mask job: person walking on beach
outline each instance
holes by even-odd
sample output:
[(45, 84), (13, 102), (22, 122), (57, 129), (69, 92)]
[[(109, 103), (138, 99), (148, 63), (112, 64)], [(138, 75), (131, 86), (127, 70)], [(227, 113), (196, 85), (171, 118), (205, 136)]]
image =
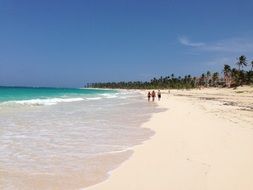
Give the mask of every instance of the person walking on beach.
[(158, 101), (160, 101), (161, 97), (161, 93), (159, 89), (157, 95), (158, 93)]
[(148, 97), (148, 101), (150, 101), (151, 96), (151, 92), (149, 90), (147, 97)]
[(151, 95), (152, 97), (152, 101), (154, 101), (156, 96), (156, 94), (154, 90), (153, 90)]

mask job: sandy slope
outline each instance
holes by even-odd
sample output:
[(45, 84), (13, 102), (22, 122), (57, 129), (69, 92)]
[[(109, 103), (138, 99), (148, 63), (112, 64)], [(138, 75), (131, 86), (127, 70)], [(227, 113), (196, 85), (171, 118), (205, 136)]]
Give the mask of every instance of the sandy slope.
[[(250, 88), (238, 93), (231, 90), (220, 90), (215, 89), (186, 91), (173, 91), (169, 94), (163, 93), (162, 101), (158, 102), (159, 106), (168, 109), (164, 112), (154, 114), (150, 121), (142, 126), (153, 129), (156, 133), (151, 140), (147, 141), (142, 145), (134, 147), (134, 154), (129, 160), (125, 162), (117, 169), (111, 173), (111, 177), (107, 180), (101, 183), (86, 189), (91, 190), (187, 190), (253, 190), (253, 111), (251, 108), (253, 100), (252, 92)], [(235, 102), (232, 104), (227, 102)]]

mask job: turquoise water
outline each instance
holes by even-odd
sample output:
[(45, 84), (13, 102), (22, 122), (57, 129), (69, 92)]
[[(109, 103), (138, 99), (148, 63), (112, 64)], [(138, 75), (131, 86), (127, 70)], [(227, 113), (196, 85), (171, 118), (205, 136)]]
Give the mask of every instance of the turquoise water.
[(85, 96), (89, 96), (107, 93), (113, 93), (117, 92), (113, 90), (108, 90), (88, 89), (81, 89), (61, 88), (42, 88), (22, 87), (0, 87), (0, 102), (11, 101), (27, 100), (38, 99), (60, 98), (73, 98)]
[(117, 167), (132, 154), (131, 147), (141, 143), (153, 135), (152, 131), (146, 128), (141, 128), (140, 125), (149, 119), (153, 112), (157, 111), (156, 105), (147, 101), (145, 96), (134, 91), (112, 90), (43, 88), (24, 88), (0, 87), (0, 146), (0, 190), (34, 190), (59, 189), (63, 190), (76, 189), (80, 189), (97, 183), (107, 178), (109, 172)]

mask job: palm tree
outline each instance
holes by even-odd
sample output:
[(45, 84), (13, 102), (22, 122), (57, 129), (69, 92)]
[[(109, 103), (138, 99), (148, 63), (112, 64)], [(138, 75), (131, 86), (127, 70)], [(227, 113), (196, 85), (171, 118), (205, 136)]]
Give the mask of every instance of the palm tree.
[(231, 71), (231, 67), (230, 66), (225, 64), (224, 67), (224, 71), (223, 69), (224, 74), (230, 72)]
[(247, 66), (247, 61), (245, 56), (243, 55), (241, 55), (238, 59), (238, 60), (236, 64), (237, 64), (239, 68), (239, 72), (241, 68), (241, 67), (246, 66)]
[(251, 72), (253, 69), (253, 61), (251, 61)]
[(204, 73), (203, 73), (200, 78), (199, 80), (200, 84), (200, 86), (204, 86), (205, 84), (205, 78), (206, 78)]
[(209, 71), (207, 71), (206, 76), (206, 87), (209, 86), (209, 85), (211, 81), (210, 82), (211, 78), (210, 80), (211, 74), (211, 72)]
[(194, 76), (192, 79), (192, 81), (193, 87), (197, 87), (198, 85), (198, 83), (197, 85), (198, 81), (197, 77)]
[(214, 74), (213, 72), (212, 78), (213, 86), (215, 86), (216, 88), (217, 84), (217, 83), (219, 79), (219, 74), (220, 73), (216, 72)]
[(234, 68), (231, 70), (231, 76), (233, 80), (233, 82), (235, 86), (239, 86), (240, 84), (240, 71)]
[(223, 71), (224, 75), (225, 83), (226, 86), (230, 87), (231, 83), (231, 67), (230, 66), (225, 64), (224, 67)]

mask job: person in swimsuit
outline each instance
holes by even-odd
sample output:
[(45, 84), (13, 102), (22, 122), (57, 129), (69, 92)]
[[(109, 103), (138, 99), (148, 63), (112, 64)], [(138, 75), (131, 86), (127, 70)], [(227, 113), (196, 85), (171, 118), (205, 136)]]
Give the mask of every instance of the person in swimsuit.
[(158, 93), (158, 99), (160, 102), (161, 97), (161, 93), (159, 89), (157, 95)]
[(156, 96), (156, 94), (154, 90), (153, 90), (151, 95), (152, 97), (152, 101), (154, 101)]
[(147, 97), (148, 97), (148, 101), (150, 101), (151, 96), (151, 92), (149, 90)]

